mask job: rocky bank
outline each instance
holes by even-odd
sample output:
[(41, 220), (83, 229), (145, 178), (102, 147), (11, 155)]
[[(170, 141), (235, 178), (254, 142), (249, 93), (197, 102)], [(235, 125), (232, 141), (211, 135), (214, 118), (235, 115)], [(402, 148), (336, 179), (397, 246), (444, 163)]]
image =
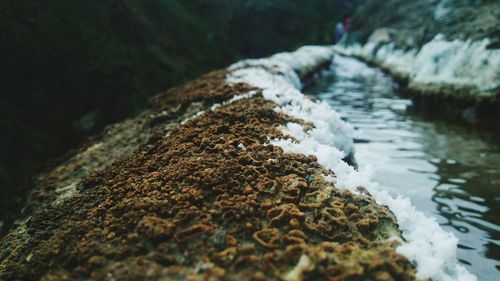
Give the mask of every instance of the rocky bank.
[[(64, 162), (36, 178), (36, 185), (30, 194), (24, 210), (0, 241), (0, 279), (5, 280), (269, 280), (415, 280), (415, 269), (406, 258), (395, 252), (400, 233), (393, 215), (388, 208), (377, 204), (366, 191), (353, 192), (336, 188), (336, 182), (324, 176), (335, 177), (335, 172), (320, 165), (315, 157), (294, 153), (285, 153), (282, 148), (269, 144), (270, 140), (285, 137), (280, 127), (292, 122), (311, 128), (312, 124), (275, 110), (277, 104), (263, 97), (261, 89), (242, 83), (228, 83), (226, 78), (232, 70), (225, 69), (208, 74), (154, 98), (150, 109), (137, 117), (112, 126), (82, 147)], [(301, 67), (300, 75), (304, 78), (330, 59), (322, 59)], [(280, 76), (269, 66), (264, 71)]]
[(358, 7), (353, 20), (353, 41), (358, 42), (346, 47), (339, 47), (338, 51), (343, 54), (353, 56), (384, 69), (400, 80), (409, 94), (418, 99), (422, 99), (439, 110), (447, 107), (459, 113), (467, 119), (478, 117), (499, 117), (497, 108), (500, 104), (500, 27), (499, 1), (461, 0), (454, 1), (444, 0), (426, 0), (412, 1), (392, 0), (390, 1), (367, 1)]
[(353, 153), (351, 127), (327, 104), (311, 100), (300, 93), (301, 81), (331, 62), (334, 52), (331, 47), (301, 47), (293, 53), (282, 53), (263, 59), (241, 61), (226, 69), (216, 71), (154, 97), (150, 108), (137, 117), (109, 127), (54, 168), (38, 176), (22, 212), (14, 222), (8, 224), (0, 242), (0, 280), (365, 280), (476, 280), (456, 260), (457, 239), (451, 234), (442, 231), (436, 222), (420, 213), (404, 198), (390, 196), (343, 160)]

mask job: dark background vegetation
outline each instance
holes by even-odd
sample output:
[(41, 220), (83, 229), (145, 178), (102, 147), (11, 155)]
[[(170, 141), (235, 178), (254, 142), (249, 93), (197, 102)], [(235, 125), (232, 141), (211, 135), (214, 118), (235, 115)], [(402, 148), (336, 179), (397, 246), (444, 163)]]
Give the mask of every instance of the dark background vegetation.
[(26, 179), (48, 159), (60, 156), (88, 136), (98, 132), (107, 125), (138, 113), (145, 107), (148, 97), (210, 70), (223, 67), (241, 58), (265, 56), (278, 51), (291, 50), (304, 44), (320, 44), (329, 41), (329, 29), (350, 7), (349, 1), (321, 0), (310, 1), (292, 0), (92, 0), (0, 0), (0, 202), (0, 218), (15, 201), (20, 192), (20, 182)]

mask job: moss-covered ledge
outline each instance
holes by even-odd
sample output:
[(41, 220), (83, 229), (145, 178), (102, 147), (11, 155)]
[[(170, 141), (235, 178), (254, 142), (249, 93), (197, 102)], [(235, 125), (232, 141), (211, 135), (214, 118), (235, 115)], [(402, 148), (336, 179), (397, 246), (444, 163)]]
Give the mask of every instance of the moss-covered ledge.
[[(401, 238), (394, 216), (388, 208), (380, 205), (361, 187), (356, 193), (338, 187), (335, 179), (337, 171), (322, 166), (316, 157), (287, 152), (271, 141), (288, 137), (282, 127), (295, 123), (310, 129), (318, 125), (277, 110), (280, 101), (273, 101), (265, 89), (227, 79), (237, 72), (257, 65), (250, 61), (206, 75), (154, 98), (150, 109), (137, 117), (112, 126), (71, 155), (63, 162), (37, 177), (24, 211), (1, 239), (0, 250), (0, 280), (301, 280), (415, 280), (415, 270), (411, 263), (395, 251)], [(301, 79), (306, 77), (331, 60), (331, 51), (324, 49), (321, 57), (302, 51), (299, 62), (290, 66)], [(270, 63), (261, 67), (266, 73), (283, 77), (287, 75), (280, 66)]]

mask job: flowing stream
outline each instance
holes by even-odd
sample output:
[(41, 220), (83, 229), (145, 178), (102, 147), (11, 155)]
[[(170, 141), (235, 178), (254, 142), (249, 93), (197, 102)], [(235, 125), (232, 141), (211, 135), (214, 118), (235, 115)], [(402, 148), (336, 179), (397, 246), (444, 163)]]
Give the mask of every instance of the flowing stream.
[(438, 113), (419, 110), (413, 105), (411, 100), (398, 96), (398, 86), (387, 74), (354, 59), (336, 56), (330, 68), (320, 73), (305, 92), (327, 102), (355, 127), (355, 154), (359, 169), (372, 169), (374, 173), (373, 180), (395, 195), (399, 193), (409, 197), (417, 208), (429, 216), (434, 216), (445, 230), (453, 232), (459, 239), (458, 259), (480, 280), (499, 280), (500, 272), (500, 122), (478, 122), (474, 125), (458, 124), (459, 122), (444, 121)]

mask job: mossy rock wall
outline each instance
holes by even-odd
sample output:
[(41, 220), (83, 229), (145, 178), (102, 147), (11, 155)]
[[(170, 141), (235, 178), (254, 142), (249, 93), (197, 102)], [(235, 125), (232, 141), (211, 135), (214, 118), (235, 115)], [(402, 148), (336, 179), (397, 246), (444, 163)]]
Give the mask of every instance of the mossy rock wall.
[[(283, 137), (279, 127), (290, 122), (308, 125), (303, 121), (275, 111), (277, 104), (263, 98), (260, 89), (244, 84), (228, 84), (225, 79), (228, 70), (221, 70), (207, 75), (155, 97), (151, 102), (153, 106), (137, 117), (115, 125), (91, 141), (54, 169), (38, 176), (23, 213), (0, 242), (0, 279), (13, 280), (324, 280), (415, 280), (415, 270), (408, 260), (394, 251), (401, 237), (393, 215), (385, 206), (377, 205), (368, 193), (361, 188), (355, 193), (337, 188), (334, 181), (326, 180), (324, 175), (335, 175), (335, 171), (324, 169), (313, 156), (283, 152), (281, 148), (268, 143), (269, 138)], [(229, 100), (233, 96), (250, 92), (256, 95), (212, 108), (213, 104)]]

